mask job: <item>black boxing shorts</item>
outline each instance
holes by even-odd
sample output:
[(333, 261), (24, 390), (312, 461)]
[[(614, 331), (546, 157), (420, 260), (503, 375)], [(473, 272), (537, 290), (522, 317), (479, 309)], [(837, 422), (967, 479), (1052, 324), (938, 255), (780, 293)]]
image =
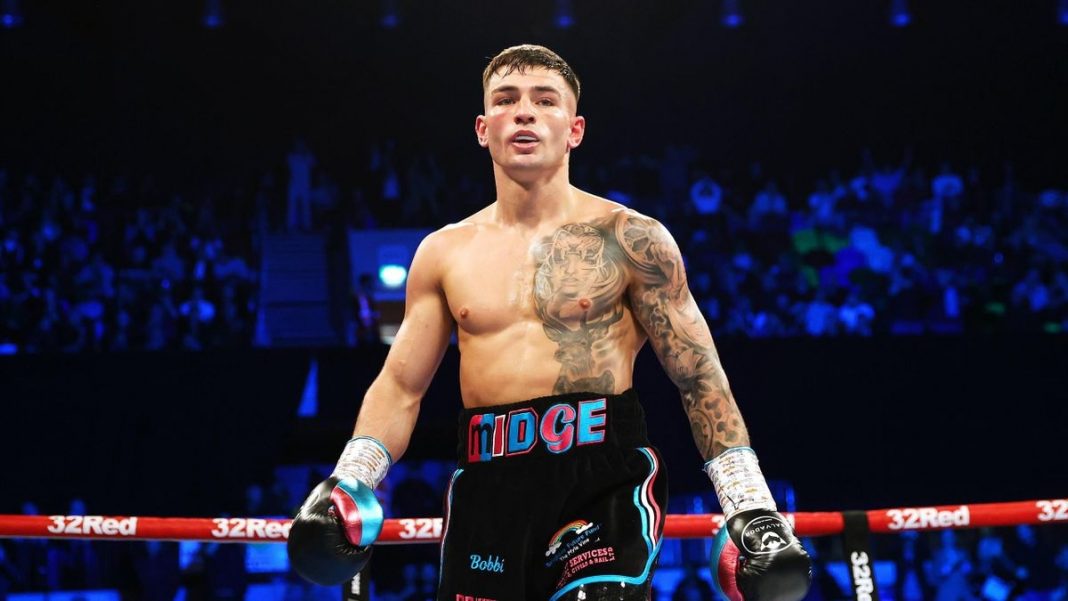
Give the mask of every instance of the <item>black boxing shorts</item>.
[(634, 390), (617, 395), (571, 394), (544, 397), (513, 404), (464, 410), (460, 418), (460, 461), (447, 490), (438, 601), (558, 601), (571, 598), (580, 589), (600, 588), (605, 582), (624, 589), (633, 587), (624, 598), (647, 599), (665, 520), (667, 480), (661, 457), (647, 440), (644, 413)]

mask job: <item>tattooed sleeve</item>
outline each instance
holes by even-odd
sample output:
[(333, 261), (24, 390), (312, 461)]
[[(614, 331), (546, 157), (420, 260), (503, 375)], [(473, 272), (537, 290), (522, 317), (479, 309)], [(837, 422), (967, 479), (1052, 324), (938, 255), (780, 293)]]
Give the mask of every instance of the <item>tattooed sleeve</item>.
[(679, 389), (697, 447), (706, 459), (710, 459), (730, 447), (748, 445), (748, 434), (723, 370), (708, 327), (688, 288), (680, 251), (667, 230), (656, 221), (631, 212), (621, 214), (616, 224), (616, 238), (632, 265), (635, 274), (630, 283), (629, 295), (634, 313), (649, 337), (650, 342), (667, 374)]

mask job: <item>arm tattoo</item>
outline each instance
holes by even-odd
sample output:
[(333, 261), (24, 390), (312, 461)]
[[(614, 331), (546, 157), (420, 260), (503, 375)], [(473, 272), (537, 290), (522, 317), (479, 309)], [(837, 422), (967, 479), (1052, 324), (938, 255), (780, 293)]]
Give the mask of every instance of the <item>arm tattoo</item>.
[(611, 327), (624, 318), (623, 295), (625, 287), (624, 258), (611, 233), (611, 223), (567, 223), (541, 242), (535, 251), (534, 305), (547, 337), (559, 346), (553, 357), (561, 364), (561, 370), (553, 390), (555, 394), (580, 391), (614, 393), (615, 376), (598, 358), (610, 356), (609, 348), (615, 342)]
[(706, 459), (710, 459), (730, 447), (748, 445), (748, 435), (719, 359), (710, 332), (688, 288), (680, 251), (666, 230), (654, 220), (632, 213), (624, 213), (616, 223), (616, 237), (631, 263), (636, 275), (631, 285), (630, 296), (635, 315), (646, 330), (651, 343), (667, 374), (679, 389), (697, 447)]

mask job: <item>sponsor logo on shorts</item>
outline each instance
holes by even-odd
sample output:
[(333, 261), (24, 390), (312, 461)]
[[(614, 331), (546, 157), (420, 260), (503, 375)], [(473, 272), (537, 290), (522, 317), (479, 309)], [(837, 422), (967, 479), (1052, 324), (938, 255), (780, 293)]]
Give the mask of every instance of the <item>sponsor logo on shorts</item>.
[(505, 570), (504, 561), (500, 556), (490, 555), (484, 559), (479, 555), (473, 553), (470, 557), (470, 569), (483, 572), (498, 573), (504, 573)]
[(790, 540), (790, 527), (784, 520), (775, 516), (765, 515), (756, 518), (746, 524), (742, 531), (741, 537), (745, 553), (749, 555), (767, 555), (777, 553), (793, 544)]
[(551, 537), (549, 546), (545, 554), (547, 567), (566, 560), (580, 549), (588, 545), (591, 541), (595, 542), (600, 540), (596, 535), (601, 529), (601, 525), (579, 519), (570, 522), (561, 528)]
[(564, 566), (563, 572), (558, 583), (558, 587), (562, 586), (575, 575), (579, 572), (595, 565), (610, 563), (616, 560), (616, 556), (614, 547), (606, 546), (586, 550), (577, 554), (568, 561)]
[(550, 452), (556, 454), (567, 452), (576, 446), (600, 443), (604, 441), (607, 421), (607, 400), (602, 398), (571, 403), (559, 403), (551, 406), (541, 416), (532, 408), (514, 410), (506, 414), (485, 413), (473, 415), (470, 420), (467, 435), (467, 458), (469, 462), (486, 462), (496, 458), (530, 453), (540, 442)]

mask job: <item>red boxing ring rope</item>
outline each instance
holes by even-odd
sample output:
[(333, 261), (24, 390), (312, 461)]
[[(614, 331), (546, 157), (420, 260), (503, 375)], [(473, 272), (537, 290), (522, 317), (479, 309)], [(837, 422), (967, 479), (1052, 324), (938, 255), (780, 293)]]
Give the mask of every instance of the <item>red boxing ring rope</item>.
[[(158, 517), (46, 516), (0, 515), (0, 538), (30, 538), (193, 541), (246, 543), (255, 542), (284, 542), (288, 535), (291, 519), (231, 518), (162, 518)], [(1011, 502), (866, 510), (870, 531), (874, 533), (893, 533), (909, 530), (934, 530), (1056, 523), (1068, 523), (1068, 498)], [(403, 518), (386, 520), (377, 544), (437, 543), (441, 540), (442, 518)], [(713, 536), (722, 525), (723, 516), (719, 514), (667, 515), (664, 536), (672, 538), (700, 538)], [(785, 515), (800, 536), (819, 536), (839, 534), (844, 530), (843, 512), (799, 512)]]

